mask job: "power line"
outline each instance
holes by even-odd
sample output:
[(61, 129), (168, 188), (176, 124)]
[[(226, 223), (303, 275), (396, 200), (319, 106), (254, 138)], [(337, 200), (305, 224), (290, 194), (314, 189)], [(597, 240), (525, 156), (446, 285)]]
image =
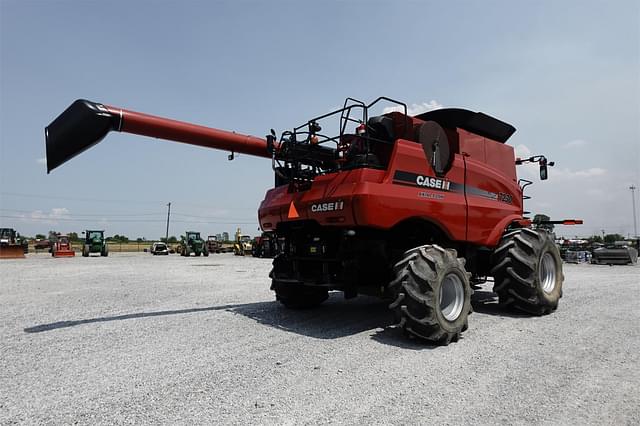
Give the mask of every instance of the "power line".
[[(99, 214), (85, 213), (61, 213), (61, 217), (66, 217), (72, 219), (81, 219), (94, 217), (99, 218), (117, 217), (124, 218), (143, 216), (148, 217), (154, 216), (158, 218), (163, 218), (166, 216), (162, 213), (128, 213), (124, 214), (118, 213), (103, 213)], [(182, 216), (187, 218), (192, 217), (201, 219), (218, 220), (232, 220), (228, 218), (212, 216), (193, 215), (181, 213), (174, 213), (172, 215)], [(40, 212), (43, 214), (47, 214), (44, 209), (32, 210), (10, 209), (0, 208), (0, 211), (22, 213), (32, 214), (36, 212)], [(28, 218), (32, 216), (24, 216)]]
[(50, 195), (36, 194), (18, 193), (1, 191), (0, 194), (13, 197), (34, 198), (50, 199), (59, 200), (84, 201), (92, 202), (121, 203), (130, 203), (153, 204), (162, 204), (162, 201), (153, 201), (133, 200), (94, 198), (72, 197), (66, 196)]
[[(98, 220), (96, 219), (78, 218), (64, 217), (42, 217), (20, 216), (0, 215), (0, 218), (4, 218), (11, 219), (31, 221), (48, 222), (55, 222), (59, 221), (70, 222), (97, 222), (120, 223), (166, 223), (166, 219), (115, 219), (103, 218)], [(257, 220), (251, 221), (204, 221), (178, 220), (174, 219), (172, 222), (196, 224), (226, 224), (230, 225), (237, 224), (253, 224), (257, 223)]]
[[(99, 214), (93, 213), (73, 213), (74, 216), (87, 216), (91, 217), (96, 216), (96, 217), (115, 216), (127, 217), (130, 216), (134, 217), (137, 216), (158, 216), (162, 217), (164, 215), (161, 213), (103, 213)], [(26, 210), (16, 209), (0, 208), (0, 211), (5, 211), (23, 213), (34, 213), (34, 211), (39, 211), (43, 212), (47, 209)]]
[[(150, 204), (167, 205), (164, 201), (143, 200), (135, 199), (136, 200), (118, 199), (92, 198), (77, 197), (61, 196), (49, 194), (36, 194), (20, 193), (0, 191), (0, 195), (15, 197), (43, 199), (77, 201), (96, 203), (116, 203), (120, 204), (124, 203), (135, 204)], [(220, 205), (209, 205), (186, 202), (173, 203), (176, 204), (186, 206), (191, 206), (196, 208), (215, 209), (220, 209)], [(225, 206), (224, 210), (236, 211), (245, 210), (257, 210), (257, 207), (229, 207)]]

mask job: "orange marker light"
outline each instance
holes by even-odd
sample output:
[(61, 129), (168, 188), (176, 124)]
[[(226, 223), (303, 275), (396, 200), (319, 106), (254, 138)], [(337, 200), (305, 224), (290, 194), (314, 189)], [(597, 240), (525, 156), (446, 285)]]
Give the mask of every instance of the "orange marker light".
[(290, 204), (288, 215), (289, 220), (290, 219), (294, 218), (298, 218), (300, 217), (295, 206), (293, 200)]

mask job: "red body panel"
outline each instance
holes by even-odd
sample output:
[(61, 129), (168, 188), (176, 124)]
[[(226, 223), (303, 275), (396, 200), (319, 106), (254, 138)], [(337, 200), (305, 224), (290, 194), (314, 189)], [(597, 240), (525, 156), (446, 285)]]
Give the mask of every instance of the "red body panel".
[[(314, 220), (322, 225), (343, 227), (360, 226), (381, 229), (390, 229), (406, 219), (421, 218), (436, 224), (454, 241), (463, 241), (484, 246), (495, 246), (504, 230), (509, 224), (522, 218), (522, 193), (515, 177), (515, 157), (511, 146), (486, 139), (458, 129), (460, 135), (459, 152), (454, 154), (451, 168), (441, 179), (450, 183), (449, 190), (419, 186), (414, 181), (397, 179), (399, 172), (408, 176), (437, 177), (428, 162), (421, 145), (413, 141), (397, 140), (387, 170), (359, 169), (334, 173), (316, 177), (310, 189), (299, 192), (289, 192), (289, 186), (285, 185), (268, 191), (259, 209), (259, 220), (263, 230), (273, 230), (279, 222), (295, 220)], [(295, 207), (295, 214), (289, 217), (292, 201)], [(452, 143), (453, 150), (458, 151), (457, 144)]]

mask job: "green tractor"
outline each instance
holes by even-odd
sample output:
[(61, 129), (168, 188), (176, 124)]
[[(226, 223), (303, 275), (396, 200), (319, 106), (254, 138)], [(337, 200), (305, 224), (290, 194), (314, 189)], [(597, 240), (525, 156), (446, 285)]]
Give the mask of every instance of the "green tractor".
[(199, 232), (187, 231), (184, 236), (181, 236), (181, 240), (178, 245), (176, 251), (182, 256), (190, 256), (192, 252), (196, 256), (205, 255), (203, 256), (208, 256), (209, 254), (208, 248), (206, 243), (201, 237)]
[(108, 247), (105, 239), (103, 230), (87, 230), (82, 233), (85, 234), (85, 240), (83, 244), (82, 253), (82, 257), (89, 257), (90, 254), (94, 253), (98, 253), (102, 256), (108, 256)]

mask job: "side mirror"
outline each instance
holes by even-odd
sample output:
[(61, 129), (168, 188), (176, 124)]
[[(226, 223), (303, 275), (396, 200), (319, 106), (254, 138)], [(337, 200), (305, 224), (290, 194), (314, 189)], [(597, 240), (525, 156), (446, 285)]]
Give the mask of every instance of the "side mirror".
[(547, 180), (548, 178), (548, 169), (547, 165), (546, 160), (544, 161), (540, 161), (540, 179), (543, 180)]
[(543, 156), (539, 159), (540, 171), (540, 180), (544, 180), (548, 179), (548, 166), (553, 167), (555, 163), (556, 162), (548, 162), (546, 158)]

